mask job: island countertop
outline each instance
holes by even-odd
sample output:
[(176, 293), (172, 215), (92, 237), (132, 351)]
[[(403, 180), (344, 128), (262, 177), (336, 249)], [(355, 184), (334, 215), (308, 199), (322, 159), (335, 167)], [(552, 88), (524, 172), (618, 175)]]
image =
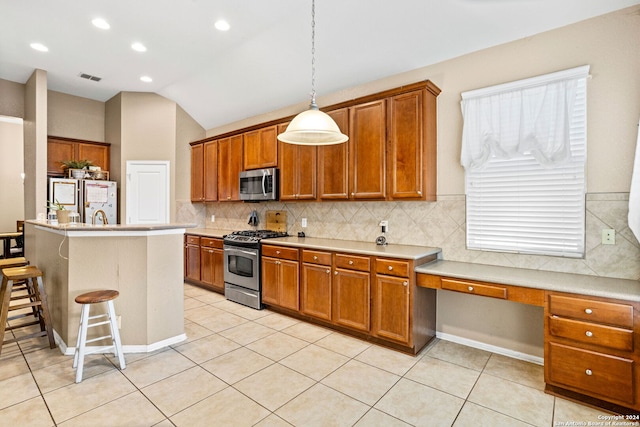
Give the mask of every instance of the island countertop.
[(146, 224), (118, 224), (96, 225), (83, 223), (75, 224), (50, 224), (46, 221), (36, 220), (28, 220), (24, 222), (53, 230), (57, 230), (69, 233), (70, 232), (92, 232), (90, 233), (105, 231), (115, 232), (138, 231), (176, 230), (184, 230), (188, 228), (195, 228), (197, 224), (185, 223)]

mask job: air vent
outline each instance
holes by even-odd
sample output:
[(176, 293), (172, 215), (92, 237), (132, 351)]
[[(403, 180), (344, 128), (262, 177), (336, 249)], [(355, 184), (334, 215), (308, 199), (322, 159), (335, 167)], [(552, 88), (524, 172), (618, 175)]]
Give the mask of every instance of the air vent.
[(102, 78), (97, 76), (90, 75), (85, 73), (81, 73), (78, 75), (82, 78), (93, 81), (98, 82), (102, 80)]

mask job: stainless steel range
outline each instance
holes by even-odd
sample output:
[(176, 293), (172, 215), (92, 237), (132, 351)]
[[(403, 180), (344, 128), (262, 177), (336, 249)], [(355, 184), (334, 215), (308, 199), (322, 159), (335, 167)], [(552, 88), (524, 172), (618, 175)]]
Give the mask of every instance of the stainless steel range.
[(262, 309), (261, 296), (261, 258), (260, 243), (262, 239), (288, 236), (286, 232), (279, 232), (267, 230), (245, 230), (232, 233), (223, 237), (224, 249), (224, 271), (225, 293), (226, 299), (257, 309)]

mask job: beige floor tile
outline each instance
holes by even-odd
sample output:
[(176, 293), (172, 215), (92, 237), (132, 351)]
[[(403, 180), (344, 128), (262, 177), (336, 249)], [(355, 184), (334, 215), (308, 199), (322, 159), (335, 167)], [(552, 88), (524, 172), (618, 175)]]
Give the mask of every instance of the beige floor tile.
[(465, 367), (479, 371), (482, 371), (492, 353), (489, 352), (469, 347), (448, 341), (440, 340), (426, 353), (427, 356), (439, 359)]
[[(44, 368), (32, 371), (34, 377), (40, 389), (41, 393), (47, 393), (56, 389), (75, 383), (75, 379), (76, 371), (73, 367), (73, 357), (66, 356), (67, 362), (48, 366)], [(86, 357), (83, 370), (83, 381), (93, 376), (101, 374), (108, 371), (116, 369), (114, 365), (102, 355), (91, 355)]]
[(469, 401), (536, 426), (549, 426), (552, 421), (554, 398), (540, 390), (525, 386), (509, 381), (486, 374), (482, 374), (469, 396)]
[(153, 427), (174, 427), (174, 425), (169, 419), (165, 419), (165, 420), (153, 425)]
[(207, 305), (206, 304), (206, 303), (202, 301), (195, 298), (188, 297), (184, 297), (184, 310), (188, 310)]
[(273, 411), (280, 407), (284, 404), (310, 387), (315, 383), (313, 380), (286, 367), (278, 364), (274, 364), (236, 383), (233, 387), (268, 409)]
[(0, 409), (31, 399), (40, 395), (40, 393), (34, 380), (30, 372), (15, 376), (0, 381)]
[(44, 398), (51, 413), (57, 424), (67, 420), (131, 393), (135, 391), (135, 387), (124, 377), (120, 371), (115, 370), (83, 380), (81, 383), (69, 385), (51, 392), (44, 394)]
[(228, 384), (233, 384), (273, 364), (272, 360), (261, 355), (244, 347), (242, 347), (203, 363), (201, 366)]
[(402, 421), (376, 409), (372, 408), (355, 424), (355, 427), (408, 427), (411, 425)]
[(240, 345), (228, 339), (217, 334), (213, 334), (203, 338), (181, 345), (175, 347), (174, 349), (189, 359), (196, 363), (202, 363), (240, 347)]
[(160, 409), (165, 415), (170, 416), (218, 392), (227, 387), (225, 383), (199, 366), (194, 367), (155, 383), (142, 389), (143, 394)]
[(545, 389), (544, 374), (544, 367), (536, 364), (496, 354), (492, 354), (483, 372), (491, 375), (505, 379), (527, 386), (541, 390)]
[(334, 427), (351, 426), (356, 422), (369, 410), (369, 406), (329, 388), (321, 384), (317, 384), (298, 396), (279, 409), (275, 413), (286, 421), (297, 427), (321, 427), (330, 426)]
[(335, 332), (315, 342), (316, 345), (320, 346), (344, 355), (348, 357), (355, 357), (371, 346), (371, 344), (361, 340)]
[(454, 427), (466, 427), (470, 426), (479, 427), (494, 427), (498, 426), (521, 427), (526, 427), (531, 425), (508, 416), (483, 407), (467, 401), (463, 407), (454, 424)]
[(206, 318), (198, 322), (198, 324), (214, 332), (221, 332), (249, 322), (249, 320), (231, 313), (216, 309), (211, 309), (215, 311), (215, 315)]
[(184, 294), (187, 296), (191, 297), (195, 297), (199, 295), (207, 295), (211, 293), (209, 290), (195, 286), (191, 285), (186, 285), (185, 283), (184, 290)]
[(302, 322), (301, 322), (289, 327), (282, 330), (282, 332), (293, 336), (297, 338), (302, 339), (308, 342), (315, 342), (323, 338), (332, 333), (332, 331), (328, 329), (318, 326)]
[(151, 402), (149, 402), (139, 390), (132, 393), (112, 401), (80, 415), (60, 424), (60, 427), (80, 427), (91, 426), (100, 427), (117, 426), (138, 427), (151, 426), (160, 422), (166, 418)]
[(350, 360), (345, 356), (319, 346), (312, 344), (281, 360), (280, 364), (288, 367), (317, 381), (322, 379)]
[(25, 353), (25, 358), (31, 370), (35, 370), (56, 364), (62, 363), (66, 363), (72, 360), (71, 356), (63, 355), (59, 348), (53, 349), (45, 348), (47, 349), (40, 349), (36, 351)]
[(188, 343), (213, 334), (212, 331), (199, 324), (191, 322), (192, 323), (185, 324), (184, 328), (187, 339), (173, 346), (174, 347)]
[(480, 375), (480, 372), (437, 359), (425, 356), (404, 376), (406, 378), (448, 393), (461, 398), (466, 399)]
[(277, 332), (274, 330), (253, 322), (248, 322), (227, 330), (220, 332), (221, 335), (241, 345), (246, 345)]
[(255, 425), (255, 427), (292, 427), (290, 426), (292, 425), (285, 421), (281, 418), (274, 414), (272, 414), (267, 417)]
[(53, 426), (55, 425), (41, 395), (1, 410), (0, 411), (0, 424), (7, 426), (32, 427), (44, 427)]
[(357, 360), (401, 376), (411, 369), (420, 359), (414, 356), (405, 354), (399, 352), (375, 345), (373, 345), (355, 357)]
[(225, 312), (222, 310), (220, 310), (209, 305), (205, 305), (190, 309), (185, 309), (184, 314), (185, 319), (187, 319), (193, 322), (200, 323), (206, 320), (219, 314)]
[(273, 334), (261, 339), (247, 345), (248, 348), (273, 360), (278, 361), (292, 354), (309, 345), (309, 343), (289, 335), (279, 332)]
[(605, 420), (601, 416), (610, 416), (611, 414), (603, 411), (556, 397), (555, 399), (553, 425), (569, 425), (568, 422), (574, 422), (574, 425), (588, 425), (590, 421), (594, 425)]
[(171, 421), (178, 427), (211, 427), (212, 425), (221, 426), (247, 427), (252, 426), (268, 416), (270, 412), (233, 388), (229, 387), (171, 417)]
[(210, 293), (195, 296), (194, 299), (195, 299), (207, 304), (213, 304), (225, 300), (225, 296), (221, 294), (214, 292), (208, 292)]
[(25, 358), (20, 354), (18, 354), (11, 357), (4, 358), (0, 360), (0, 381), (16, 376), (29, 372), (29, 367), (26, 362)]
[(193, 367), (195, 363), (174, 350), (169, 350), (132, 363), (128, 363), (126, 369), (121, 372), (140, 389), (165, 378)]
[(299, 323), (299, 321), (293, 318), (277, 313), (272, 313), (268, 315), (255, 320), (255, 322), (275, 330), (281, 331), (294, 325)]
[(411, 424), (438, 427), (451, 426), (464, 402), (464, 400), (415, 382), (405, 379), (401, 379), (375, 406), (375, 408)]
[[(17, 343), (11, 343), (7, 344), (3, 344), (1, 348), (0, 359), (0, 363), (8, 359), (18, 356), (22, 356), (22, 353)], [(13, 336), (10, 332), (6, 332), (4, 340), (8, 340), (13, 338)]]
[(351, 360), (322, 380), (321, 383), (360, 401), (369, 405), (374, 405), (401, 377), (355, 360)]
[(215, 307), (232, 313), (242, 317), (248, 320), (255, 320), (262, 317), (269, 315), (271, 313), (267, 310), (257, 310), (253, 308), (249, 307), (224, 299), (213, 304), (211, 304)]

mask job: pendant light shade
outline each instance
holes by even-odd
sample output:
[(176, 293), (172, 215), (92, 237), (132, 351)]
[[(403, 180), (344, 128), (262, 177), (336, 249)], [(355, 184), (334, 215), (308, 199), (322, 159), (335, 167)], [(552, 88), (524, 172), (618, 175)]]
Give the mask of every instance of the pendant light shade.
[(340, 129), (332, 118), (327, 114), (319, 110), (315, 100), (315, 0), (312, 0), (312, 84), (311, 101), (309, 109), (297, 115), (290, 123), (284, 133), (278, 135), (277, 139), (285, 143), (301, 145), (330, 145), (343, 143), (348, 140), (348, 136), (341, 133)]

